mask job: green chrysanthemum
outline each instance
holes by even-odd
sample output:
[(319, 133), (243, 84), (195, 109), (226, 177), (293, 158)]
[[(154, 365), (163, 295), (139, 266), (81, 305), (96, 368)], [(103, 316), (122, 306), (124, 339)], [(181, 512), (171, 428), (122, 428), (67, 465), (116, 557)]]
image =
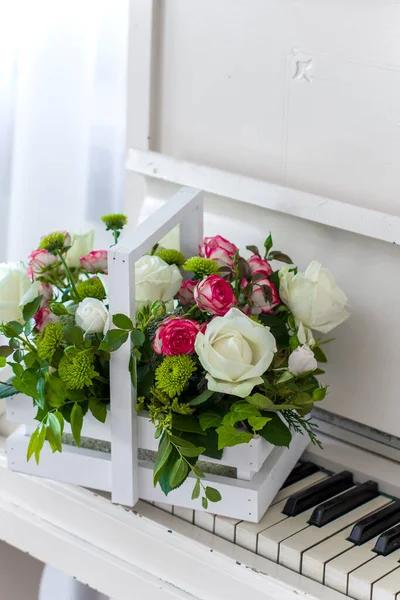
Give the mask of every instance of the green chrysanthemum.
[(62, 232), (53, 232), (42, 239), (38, 248), (47, 250), (50, 254), (55, 254), (64, 250), (66, 239), (66, 234)]
[(183, 253), (177, 250), (173, 249), (161, 249), (155, 254), (160, 258), (170, 265), (174, 264), (180, 267), (184, 264), (186, 259)]
[(37, 342), (37, 350), (39, 357), (43, 360), (51, 361), (56, 350), (62, 344), (63, 338), (63, 327), (61, 323), (54, 323), (50, 322), (52, 323), (47, 324), (42, 332), (39, 336)]
[(262, 324), (262, 323), (259, 318), (255, 315), (251, 314), (250, 316), (249, 314), (249, 318), (253, 321), (257, 323)]
[(186, 355), (180, 355), (176, 356), (167, 356), (156, 370), (155, 376), (156, 382), (156, 387), (172, 398), (181, 394), (189, 379), (197, 367), (193, 359)]
[(80, 282), (76, 285), (76, 289), (78, 293), (79, 297), (81, 301), (85, 298), (95, 298), (99, 300), (103, 300), (105, 298), (106, 294), (104, 286), (100, 279), (97, 277), (93, 277), (91, 278)]
[(98, 375), (94, 368), (94, 354), (92, 349), (86, 349), (88, 350), (79, 351), (73, 356), (64, 355), (60, 362), (58, 369), (58, 373), (60, 378), (68, 389), (81, 389), (86, 386), (90, 386), (94, 377)]
[(208, 276), (212, 274), (217, 274), (219, 270), (218, 264), (213, 260), (208, 258), (196, 257), (192, 257), (187, 260), (183, 265), (183, 269), (187, 271), (193, 271), (196, 277), (201, 278)]
[(108, 214), (101, 217), (101, 219), (106, 226), (106, 230), (121, 230), (127, 223), (127, 216), (123, 214), (114, 213), (116, 214)]

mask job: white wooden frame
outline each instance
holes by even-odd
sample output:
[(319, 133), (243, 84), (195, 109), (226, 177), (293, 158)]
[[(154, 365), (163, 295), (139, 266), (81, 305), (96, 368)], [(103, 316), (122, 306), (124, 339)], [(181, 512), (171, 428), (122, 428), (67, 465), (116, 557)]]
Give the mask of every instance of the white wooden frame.
[[(190, 250), (195, 250), (202, 239), (202, 195), (199, 190), (191, 188), (182, 188), (175, 196), (158, 211), (151, 220), (147, 221), (137, 228), (132, 246), (127, 248), (120, 244), (109, 250), (109, 309), (111, 315), (121, 313), (129, 315), (134, 323), (135, 317), (135, 299), (134, 295), (135, 283), (134, 275), (136, 262), (176, 225), (180, 224), (180, 239), (182, 251), (190, 254)], [(137, 418), (136, 411), (136, 392), (132, 384), (128, 366), (131, 354), (131, 347), (127, 343), (111, 355), (110, 368), (111, 398), (112, 478), (113, 501), (133, 506), (138, 500)]]

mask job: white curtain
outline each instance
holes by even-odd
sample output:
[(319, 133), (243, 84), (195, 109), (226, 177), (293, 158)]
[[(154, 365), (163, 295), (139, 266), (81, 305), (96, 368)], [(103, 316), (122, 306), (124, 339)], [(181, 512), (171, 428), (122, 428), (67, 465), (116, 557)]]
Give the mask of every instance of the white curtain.
[(66, 229), (79, 232), (95, 226), (101, 214), (122, 209), (124, 172), (126, 71), (129, 0), (0, 0), (0, 261), (25, 259), (43, 234), (56, 229)]

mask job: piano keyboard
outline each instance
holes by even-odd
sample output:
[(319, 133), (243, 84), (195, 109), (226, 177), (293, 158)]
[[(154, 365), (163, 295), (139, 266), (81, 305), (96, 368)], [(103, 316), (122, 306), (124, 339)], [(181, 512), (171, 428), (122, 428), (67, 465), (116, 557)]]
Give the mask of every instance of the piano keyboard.
[(257, 524), (158, 503), (154, 505), (173, 514), (178, 517), (238, 545), (356, 600), (400, 600), (400, 501), (380, 493), (377, 484), (371, 481), (360, 484), (354, 482), (352, 474), (346, 471), (333, 475), (308, 462), (298, 464), (291, 473), (261, 521)]

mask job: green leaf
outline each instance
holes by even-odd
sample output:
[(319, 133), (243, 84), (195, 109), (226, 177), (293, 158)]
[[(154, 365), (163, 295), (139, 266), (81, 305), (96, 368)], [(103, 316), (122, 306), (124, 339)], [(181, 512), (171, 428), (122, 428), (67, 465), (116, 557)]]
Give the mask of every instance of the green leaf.
[(197, 499), (200, 495), (200, 482), (197, 478), (191, 497), (192, 501), (193, 500)]
[(47, 416), (47, 425), (51, 430), (56, 438), (60, 438), (61, 439), (62, 432), (60, 422), (56, 416), (53, 412), (49, 412)]
[(269, 412), (268, 415), (270, 418), (270, 420), (263, 428), (259, 433), (265, 440), (276, 446), (282, 446), (289, 447), (292, 436), (290, 431), (286, 424), (284, 423), (276, 413)]
[(32, 332), (36, 326), (36, 322), (34, 318), (30, 318), (26, 323), (24, 327), (24, 332), (26, 336), (29, 336)]
[(285, 371), (278, 380), (277, 383), (277, 384), (281, 384), (291, 380), (292, 378), (293, 380), (293, 374), (288, 371)]
[(37, 380), (37, 389), (38, 397), (37, 402), (40, 408), (44, 409), (45, 397), (45, 381), (43, 377), (42, 377)]
[(37, 465), (39, 465), (40, 458), (40, 454), (44, 444), (46, 437), (46, 427), (42, 424), (40, 427), (39, 433), (35, 449), (35, 460)]
[(61, 412), (59, 411), (55, 411), (54, 415), (55, 415), (59, 422), (61, 430), (61, 435), (63, 434), (64, 428), (64, 418)]
[(207, 411), (199, 415), (199, 421), (201, 429), (204, 431), (211, 427), (216, 428), (220, 426), (222, 418), (218, 413), (211, 411)]
[(205, 447), (205, 450), (201, 453), (204, 455), (211, 458), (222, 459), (223, 450), (218, 449), (218, 435), (215, 429), (209, 429), (201, 434), (194, 434), (186, 433), (184, 436), (194, 443), (195, 447)]
[(188, 463), (181, 458), (179, 458), (175, 463), (170, 473), (169, 478), (169, 483), (173, 489), (177, 487), (187, 477), (188, 471)]
[(209, 399), (210, 399), (214, 392), (207, 389), (205, 389), (201, 394), (192, 399), (189, 403), (192, 406), (196, 406), (200, 405), (204, 403)]
[(271, 234), (269, 234), (264, 243), (265, 252), (265, 256), (267, 256), (269, 252), (273, 245), (273, 242)]
[(24, 356), (23, 352), (19, 349), (18, 349), (14, 352), (13, 356), (13, 360), (18, 363), (21, 363), (24, 358)]
[(24, 361), (27, 368), (29, 368), (33, 367), (33, 366), (38, 359), (38, 355), (37, 357), (36, 353), (30, 352), (24, 355)]
[[(19, 363), (13, 362), (12, 363), (8, 363), (11, 367), (16, 377), (21, 378), (23, 375), (25, 371), (23, 366)], [(13, 386), (16, 387), (18, 386)]]
[(172, 421), (172, 427), (180, 431), (196, 433), (205, 435), (197, 419), (191, 416), (181, 415), (177, 414), (173, 414)]
[[(0, 384), (0, 399), (9, 397), (15, 395), (17, 392), (13, 385), (8, 385)], [(11, 383), (12, 379), (10, 379), (5, 383)]]
[(9, 340), (9, 344), (13, 349), (17, 349), (20, 348), (21, 343), (19, 342), (21, 341), (16, 338), (12, 338)]
[(105, 423), (107, 415), (107, 404), (101, 401), (94, 397), (89, 398), (89, 408), (91, 412), (96, 419), (102, 423)]
[(204, 510), (207, 510), (208, 508), (208, 502), (207, 498), (203, 497), (202, 500), (202, 506)]
[(246, 420), (252, 416), (261, 416), (260, 411), (254, 406), (250, 404), (246, 400), (242, 401), (239, 401), (231, 405), (230, 412), (226, 414), (223, 418), (222, 423), (224, 425), (233, 425), (238, 422)]
[(169, 438), (171, 442), (180, 448), (192, 448), (196, 445), (186, 439), (172, 434), (169, 434)]
[(124, 330), (132, 330), (134, 326), (132, 320), (127, 316), (123, 314), (119, 313), (114, 315), (113, 314), (112, 320), (113, 324), (118, 328)]
[(75, 326), (69, 326), (64, 329), (64, 338), (67, 343), (73, 346), (77, 346), (78, 348), (82, 348), (84, 343), (83, 332), (79, 327)]
[(325, 354), (322, 349), (318, 346), (316, 346), (312, 348), (313, 354), (314, 352), (315, 359), (319, 362), (323, 363), (327, 363), (327, 358)]
[(256, 407), (256, 408), (260, 410), (267, 409), (271, 409), (275, 408), (275, 406), (271, 399), (267, 397), (267, 396), (260, 393), (256, 393), (251, 396), (246, 397), (245, 400), (250, 404)]
[(12, 347), (8, 346), (0, 346), (0, 357), (2, 357), (6, 358), (12, 354), (14, 350)]
[(166, 433), (164, 433), (159, 443), (158, 450), (155, 461), (153, 472), (153, 479), (154, 487), (156, 486), (166, 466), (169, 457), (173, 448), (170, 442), (169, 437)]
[(194, 465), (192, 465), (192, 471), (195, 476), (199, 478), (205, 477), (204, 476), (204, 474), (199, 468)]
[(270, 260), (275, 260), (289, 264), (293, 264), (293, 262), (291, 258), (287, 255), (279, 251), (273, 251), (269, 253), (268, 258)]
[(56, 375), (52, 374), (47, 377), (45, 387), (45, 397), (47, 402), (51, 407), (58, 408), (64, 404), (67, 397), (67, 392), (64, 384)]
[(70, 421), (71, 425), (72, 433), (75, 441), (78, 447), (80, 447), (81, 439), (81, 433), (83, 422), (83, 413), (81, 405), (77, 403), (74, 403), (71, 413)]
[(294, 334), (290, 337), (289, 344), (291, 351), (293, 351), (300, 346), (300, 343), (297, 334)]
[(56, 437), (53, 431), (50, 427), (46, 427), (46, 438), (49, 443), (50, 446), (53, 453), (57, 451), (61, 452), (62, 450), (62, 442), (61, 437)]
[(38, 312), (43, 297), (44, 296), (40, 295), (31, 302), (25, 305), (23, 309), (23, 318), (25, 322), (27, 322)]
[(57, 316), (65, 315), (69, 313), (69, 312), (63, 303), (59, 302), (53, 302), (50, 304), (50, 308), (51, 312)]
[(0, 368), (4, 368), (6, 366), (7, 362), (5, 357), (1, 356), (0, 357)]
[(140, 346), (144, 343), (146, 338), (145, 335), (141, 330), (137, 329), (133, 329), (130, 335), (132, 343), (136, 346)]
[(207, 499), (211, 502), (217, 502), (221, 501), (222, 498), (220, 492), (216, 489), (212, 487), (207, 486), (205, 490), (205, 494)]
[(184, 448), (180, 448), (180, 451), (183, 456), (188, 457), (197, 457), (199, 456), (205, 451), (205, 447), (196, 447), (190, 448), (186, 447)]
[(312, 394), (312, 400), (315, 401), (319, 401), (323, 400), (326, 396), (327, 392), (327, 386), (315, 389), (314, 390)]
[(38, 378), (35, 374), (28, 370), (23, 371), (23, 368), (21, 365), (17, 365), (22, 369), (22, 373), (21, 377), (15, 377), (12, 382), (15, 388), (19, 391), (31, 397), (36, 400), (39, 400), (39, 395), (37, 389), (37, 384)]
[(5, 336), (10, 338), (12, 337), (16, 337), (22, 333), (23, 329), (23, 327), (19, 322), (15, 321), (10, 321), (9, 323), (5, 324), (2, 325), (2, 329), (3, 333)]
[(30, 459), (35, 452), (37, 445), (39, 434), (39, 429), (36, 429), (31, 435), (27, 450), (27, 461), (29, 462)]
[(266, 424), (268, 422), (271, 420), (269, 417), (265, 417), (263, 416), (257, 417), (253, 416), (248, 419), (248, 424), (252, 427), (253, 431), (258, 431), (262, 429)]
[[(254, 254), (259, 256), (260, 258), (260, 253), (258, 247), (253, 245), (249, 245), (245, 248)], [(265, 278), (265, 275), (264, 276)]]
[(114, 329), (108, 331), (105, 337), (101, 343), (99, 347), (100, 350), (104, 350), (110, 352), (112, 352), (118, 349), (127, 341), (130, 332), (119, 329)]
[(246, 432), (239, 432), (236, 428), (231, 425), (223, 425), (216, 430), (218, 434), (218, 448), (221, 449), (228, 447), (234, 446), (243, 443), (249, 443), (253, 438), (253, 434)]

